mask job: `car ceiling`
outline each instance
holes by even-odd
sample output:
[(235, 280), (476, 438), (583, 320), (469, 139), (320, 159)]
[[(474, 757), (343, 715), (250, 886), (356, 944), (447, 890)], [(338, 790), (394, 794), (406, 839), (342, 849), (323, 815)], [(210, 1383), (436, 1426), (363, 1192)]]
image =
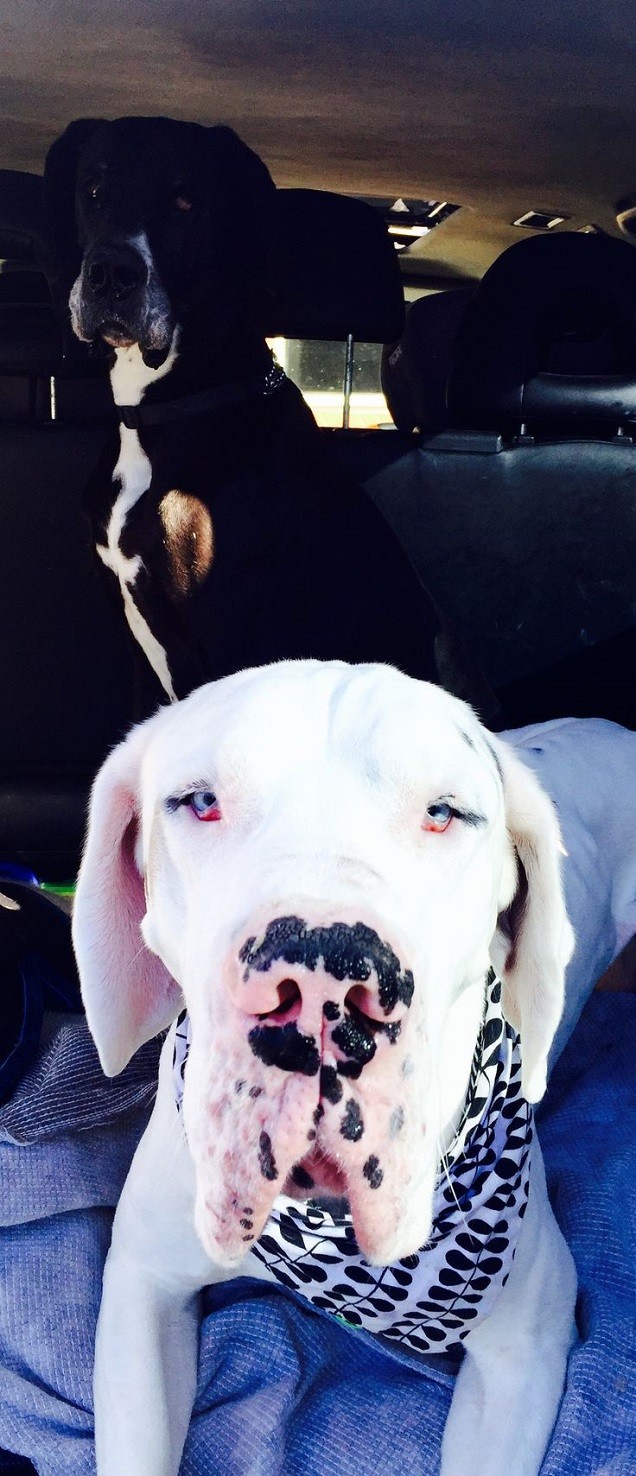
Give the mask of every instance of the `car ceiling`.
[(478, 275), (518, 232), (509, 223), (529, 208), (567, 214), (569, 229), (590, 223), (615, 232), (615, 202), (636, 188), (636, 107), (633, 0), (539, 0), (527, 7), (514, 0), (334, 0), (321, 4), (301, 0), (91, 0), (3, 0), (0, 69), (0, 166), (40, 171), (47, 146), (72, 117), (163, 113), (206, 123), (228, 122), (266, 159), (277, 184), (321, 187), (351, 193), (450, 200), (464, 207), (417, 247), (422, 266), (442, 275)]

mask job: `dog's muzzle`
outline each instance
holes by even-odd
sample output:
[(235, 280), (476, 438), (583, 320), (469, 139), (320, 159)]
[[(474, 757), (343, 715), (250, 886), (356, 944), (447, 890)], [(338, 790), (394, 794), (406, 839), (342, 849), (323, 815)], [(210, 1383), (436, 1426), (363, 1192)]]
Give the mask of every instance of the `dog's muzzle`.
[(115, 348), (124, 348), (138, 342), (146, 364), (158, 367), (164, 361), (172, 341), (174, 321), (169, 301), (156, 272), (151, 256), (142, 254), (131, 241), (101, 242), (86, 251), (80, 275), (73, 287), (70, 298), (71, 319), (76, 336), (91, 343), (98, 339)]
[[(398, 1208), (417, 1182), (422, 1163), (412, 1149), (424, 1132), (422, 1092), (427, 1078), (422, 1024), (412, 1019), (415, 979), (379, 926), (366, 920), (311, 922), (294, 912), (247, 932), (227, 958), (223, 974), (224, 1021), (218, 1009), (207, 1030), (193, 1019), (193, 1037), (184, 1096), (185, 1125), (197, 1172), (197, 1229), (208, 1252), (223, 1264), (236, 1263), (261, 1233), (277, 1194), (284, 1190), (299, 1197), (324, 1192), (348, 1197), (359, 1244), (370, 1260), (381, 1260), (394, 1246)], [(414, 1070), (415, 1050), (423, 1057)]]

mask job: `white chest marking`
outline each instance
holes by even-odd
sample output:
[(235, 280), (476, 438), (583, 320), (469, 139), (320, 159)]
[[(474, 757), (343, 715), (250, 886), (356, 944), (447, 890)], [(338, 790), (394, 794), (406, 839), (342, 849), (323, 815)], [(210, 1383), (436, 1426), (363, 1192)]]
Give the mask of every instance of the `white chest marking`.
[(111, 387), (115, 404), (120, 405), (138, 405), (141, 401), (146, 389), (169, 373), (178, 357), (179, 330), (175, 329), (169, 351), (163, 364), (156, 369), (145, 365), (138, 343), (126, 348), (116, 348), (115, 353), (115, 362), (110, 372)]
[[(121, 424), (120, 429), (120, 454), (113, 472), (113, 483), (119, 483), (120, 490), (113, 504), (106, 532), (106, 543), (97, 545), (97, 552), (104, 563), (117, 577), (120, 585), (126, 617), (132, 633), (142, 648), (166, 692), (173, 702), (176, 698), (165, 651), (135, 604), (132, 589), (142, 566), (141, 555), (126, 556), (121, 549), (121, 538), (129, 513), (149, 487), (152, 474), (151, 464), (141, 445), (136, 431)], [(164, 365), (157, 371), (144, 366), (137, 344), (129, 349), (116, 350), (116, 361), (110, 376), (115, 404), (139, 404), (147, 385), (168, 372), (177, 357), (176, 336)]]

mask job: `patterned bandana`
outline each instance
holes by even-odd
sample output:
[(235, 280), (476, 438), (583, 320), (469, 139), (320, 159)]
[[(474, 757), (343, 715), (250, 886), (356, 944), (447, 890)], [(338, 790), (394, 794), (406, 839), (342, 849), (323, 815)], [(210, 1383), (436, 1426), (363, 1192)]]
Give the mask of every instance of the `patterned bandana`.
[[(265, 1230), (241, 1265), (241, 1274), (249, 1275), (252, 1256), (259, 1263), (257, 1275), (265, 1275), (349, 1324), (376, 1333), (418, 1353), (457, 1353), (470, 1328), (490, 1313), (510, 1271), (527, 1202), (533, 1113), (521, 1092), (521, 1062), (519, 1040), (501, 1014), (501, 984), (491, 972), (486, 982), (484, 1014), (473, 1060), (464, 1112), (436, 1183), (431, 1236), (423, 1249), (386, 1267), (372, 1267), (365, 1261), (356, 1243), (351, 1216), (332, 1201), (332, 1213), (323, 1199), (301, 1204), (281, 1194), (276, 1198)], [(177, 1107), (181, 1106), (184, 1070), (190, 1045), (190, 1020), (184, 1011), (175, 1025), (174, 1084)]]

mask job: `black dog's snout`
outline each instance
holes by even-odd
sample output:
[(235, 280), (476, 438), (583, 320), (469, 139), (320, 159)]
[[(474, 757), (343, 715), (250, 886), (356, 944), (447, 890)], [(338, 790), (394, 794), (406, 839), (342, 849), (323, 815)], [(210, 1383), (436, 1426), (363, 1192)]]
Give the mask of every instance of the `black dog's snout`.
[(143, 258), (134, 248), (116, 244), (102, 245), (88, 257), (85, 268), (85, 277), (92, 295), (97, 298), (106, 298), (119, 302), (129, 297), (136, 290), (142, 287), (147, 279), (147, 266)]

